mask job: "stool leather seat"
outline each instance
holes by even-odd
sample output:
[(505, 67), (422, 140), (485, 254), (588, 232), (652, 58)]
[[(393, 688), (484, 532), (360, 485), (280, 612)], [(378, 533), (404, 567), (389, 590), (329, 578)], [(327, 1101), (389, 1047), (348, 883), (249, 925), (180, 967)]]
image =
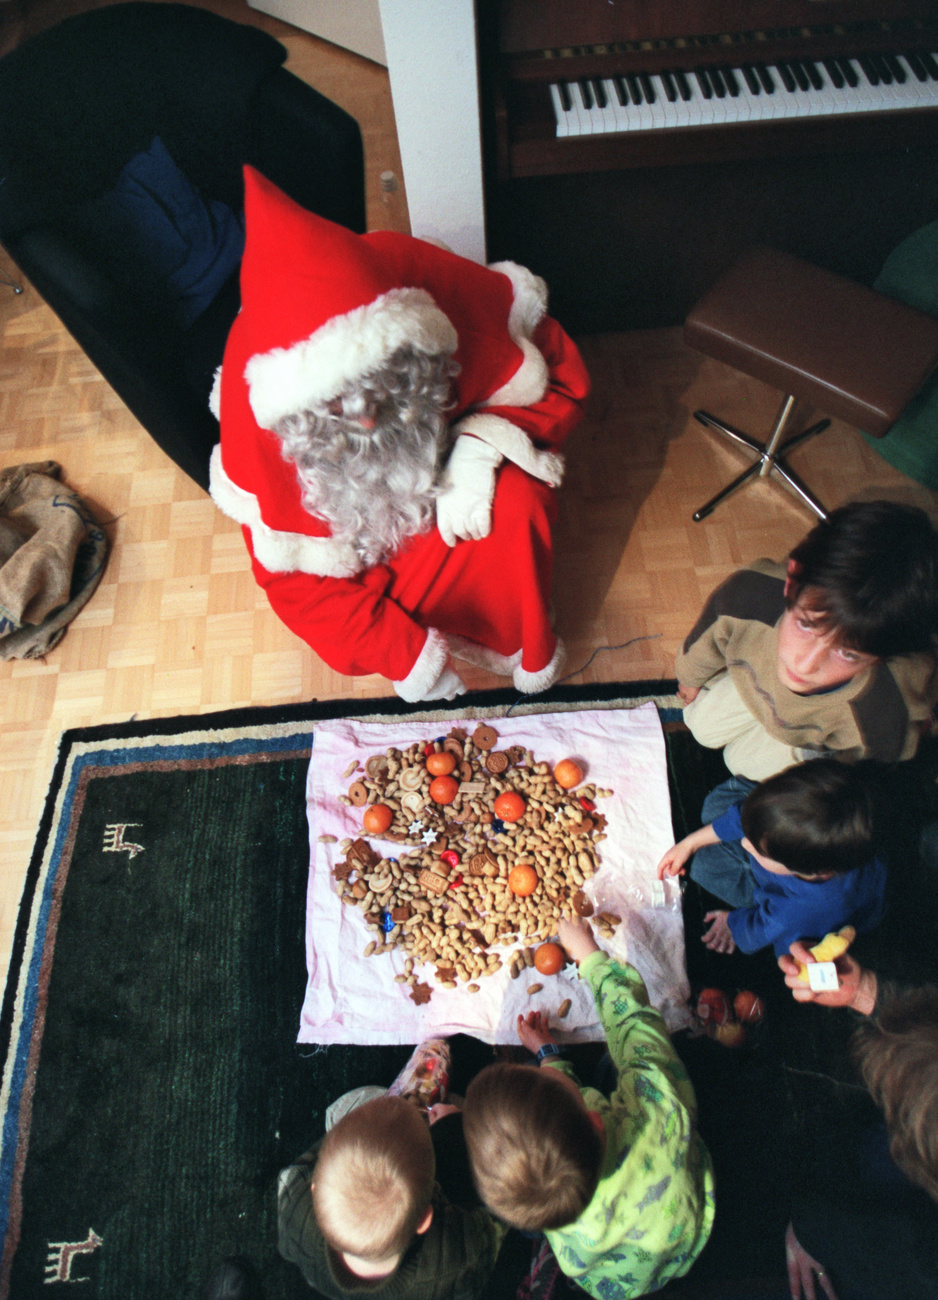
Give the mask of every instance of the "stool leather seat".
[[(718, 429), (773, 462), (754, 466), (730, 491), (757, 475), (765, 476), (775, 468), (822, 518), (824, 510), (778, 461), (785, 450), (809, 436), (807, 432), (783, 444), (780, 437), (794, 398), (880, 438), (885, 434), (938, 365), (938, 319), (787, 253), (763, 247), (749, 249), (691, 310), (684, 324), (684, 337), (688, 345), (784, 392), (788, 406), (783, 420), (781, 412), (771, 444), (762, 446), (703, 412), (695, 413), (702, 423)], [(825, 420), (808, 431), (813, 435), (830, 422)], [(708, 505), (711, 509), (730, 493), (726, 491)], [(705, 506), (694, 519), (711, 512)]]

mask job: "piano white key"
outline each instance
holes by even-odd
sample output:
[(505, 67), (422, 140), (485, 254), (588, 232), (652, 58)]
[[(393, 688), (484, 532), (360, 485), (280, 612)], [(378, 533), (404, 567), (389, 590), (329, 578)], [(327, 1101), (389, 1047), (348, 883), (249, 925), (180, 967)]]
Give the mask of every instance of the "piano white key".
[(593, 134), (593, 124), (591, 112), (587, 108), (583, 100), (579, 84), (575, 82), (568, 82), (567, 87), (580, 124), (579, 134), (584, 135)]
[(665, 97), (667, 105), (665, 112), (667, 124), (676, 127), (684, 127), (695, 124), (698, 116), (698, 107), (695, 93), (696, 83), (688, 80), (692, 98), (686, 101), (680, 93), (680, 89), (675, 78), (675, 86), (678, 91), (678, 98), (673, 102), (667, 100), (665, 91)]
[(624, 132), (630, 129), (631, 123), (627, 107), (620, 104), (617, 86), (612, 78), (607, 78), (603, 80), (608, 103), (612, 111), (615, 125), (612, 129), (616, 132)]
[(651, 129), (664, 129), (667, 125), (665, 106), (667, 102), (665, 90), (659, 76), (651, 75), (648, 79), (652, 88), (654, 99), (650, 106), (653, 125)]
[(551, 99), (556, 121), (556, 136), (560, 138), (578, 134), (578, 121), (573, 110), (568, 111), (564, 108), (559, 85), (551, 83), (550, 88)]
[[(615, 95), (614, 89), (611, 95), (604, 81), (598, 78), (592, 78), (594, 97), (597, 101), (594, 116), (598, 113), (601, 118), (601, 130), (605, 133), (614, 133), (617, 129), (616, 117), (614, 109)], [(602, 90), (605, 96), (605, 106), (600, 106), (598, 102), (598, 85)]]

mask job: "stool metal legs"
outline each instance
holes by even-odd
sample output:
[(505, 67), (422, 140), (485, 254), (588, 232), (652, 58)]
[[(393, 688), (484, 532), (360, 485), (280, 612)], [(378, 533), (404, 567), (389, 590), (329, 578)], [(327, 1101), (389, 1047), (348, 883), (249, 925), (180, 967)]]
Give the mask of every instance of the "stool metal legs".
[(768, 477), (774, 470), (792, 491), (821, 519), (828, 517), (826, 510), (797, 474), (784, 463), (783, 456), (828, 427), (831, 420), (824, 419), (782, 442), (783, 437), (796, 402), (795, 396), (787, 395), (782, 402), (768, 440), (764, 445), (748, 435), (727, 425), (712, 415), (702, 410), (694, 412), (695, 418), (706, 427), (713, 428), (734, 442), (753, 452), (757, 458), (748, 468), (697, 511), (693, 515), (693, 520), (699, 522), (713, 512), (716, 507), (755, 477)]
[(23, 287), (7, 275), (6, 272), (0, 269), (0, 282), (14, 290), (14, 294), (19, 295), (24, 292)]

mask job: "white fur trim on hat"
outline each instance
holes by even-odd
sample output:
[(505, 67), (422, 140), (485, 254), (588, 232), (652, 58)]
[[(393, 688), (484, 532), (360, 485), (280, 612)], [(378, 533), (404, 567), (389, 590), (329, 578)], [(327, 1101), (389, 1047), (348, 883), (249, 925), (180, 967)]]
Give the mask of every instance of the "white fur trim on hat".
[(519, 665), (513, 671), (513, 683), (516, 689), (525, 694), (535, 694), (546, 690), (556, 682), (564, 665), (566, 658), (566, 649), (562, 641), (557, 638), (555, 651), (548, 665), (538, 672), (532, 673), (525, 670)]
[(427, 694), (436, 683), (448, 661), (449, 652), (446, 640), (442, 632), (434, 628), (429, 628), (425, 642), (415, 663), (405, 679), (391, 682), (397, 694), (407, 702), (414, 703), (427, 698)]
[(221, 380), (222, 374), (222, 367), (220, 364), (216, 369), (212, 387), (209, 398), (209, 410), (220, 423)]
[(272, 430), (281, 419), (335, 398), (362, 377), (380, 367), (397, 349), (406, 344), (429, 355), (453, 354), (458, 342), (455, 328), (427, 291), (416, 288), (396, 288), (345, 314), (333, 317), (308, 337), (287, 348), (279, 348), (251, 357), (245, 369), (251, 408), (259, 426)]
[(256, 496), (241, 488), (230, 479), (223, 468), (220, 445), (214, 448), (210, 462), (210, 495), (222, 512), (250, 530), (254, 555), (265, 568), (272, 573), (301, 572), (317, 576), (345, 578), (352, 576), (361, 570), (363, 564), (353, 548), (327, 537), (313, 537), (303, 534), (273, 529), (264, 523)]
[(524, 431), (504, 417), (477, 412), (457, 422), (453, 427), (454, 434), (471, 434), (486, 443), (532, 476), (547, 483), (554, 488), (559, 487), (563, 477), (564, 463), (561, 454), (536, 448)]

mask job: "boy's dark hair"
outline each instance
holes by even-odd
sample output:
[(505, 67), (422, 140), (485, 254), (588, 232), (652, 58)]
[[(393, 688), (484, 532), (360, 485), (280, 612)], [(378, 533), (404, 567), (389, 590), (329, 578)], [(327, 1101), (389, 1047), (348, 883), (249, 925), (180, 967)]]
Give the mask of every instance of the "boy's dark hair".
[(808, 606), (822, 615), (822, 621), (838, 631), (849, 648), (881, 657), (933, 650), (938, 629), (938, 533), (923, 509), (882, 500), (847, 504), (831, 512), (790, 553), (795, 564), (787, 597), (789, 607), (806, 592)]
[(864, 766), (850, 766), (835, 759), (821, 758), (793, 766), (761, 782), (746, 798), (740, 811), (744, 833), (759, 852), (797, 874), (810, 877), (830, 872), (841, 874), (865, 864), (873, 855), (874, 815), (868, 772)]
[(576, 1220), (592, 1199), (599, 1181), (604, 1146), (583, 1105), (553, 1067), (540, 1068), (507, 1062), (486, 1067), (469, 1083), (463, 1113), (463, 1129), (478, 1194), (489, 1210), (511, 1226), (530, 1233), (559, 1228)]

